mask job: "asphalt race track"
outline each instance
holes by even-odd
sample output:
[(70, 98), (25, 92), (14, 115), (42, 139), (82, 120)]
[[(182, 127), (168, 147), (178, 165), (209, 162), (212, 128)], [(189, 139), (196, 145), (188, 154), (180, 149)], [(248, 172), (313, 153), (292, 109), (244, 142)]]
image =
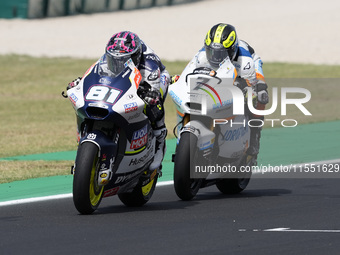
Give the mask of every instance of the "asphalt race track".
[(201, 190), (194, 200), (187, 202), (178, 200), (172, 185), (158, 186), (151, 201), (142, 208), (127, 208), (116, 197), (104, 198), (100, 207), (93, 215), (85, 216), (79, 215), (73, 205), (72, 198), (7, 206), (0, 207), (0, 254), (7, 254), (339, 254), (340, 244), (340, 224), (339, 220), (340, 204), (340, 187), (338, 178), (328, 179), (285, 179), (253, 178), (243, 194), (232, 196), (222, 195), (215, 186)]

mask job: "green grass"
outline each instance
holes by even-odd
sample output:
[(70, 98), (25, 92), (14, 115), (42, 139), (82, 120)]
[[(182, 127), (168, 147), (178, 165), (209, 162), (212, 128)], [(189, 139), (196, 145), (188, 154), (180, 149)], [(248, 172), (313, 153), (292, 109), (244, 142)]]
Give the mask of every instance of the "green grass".
[(0, 117), (3, 123), (0, 127), (0, 131), (2, 135), (1, 142), (0, 157), (28, 154), (49, 152), (75, 149), (75, 137), (76, 133), (74, 115), (71, 106), (68, 101), (61, 96), (61, 91), (65, 89), (69, 81), (83, 74), (89, 65), (93, 64), (93, 60), (78, 60), (62, 58), (57, 59), (41, 58), (31, 58), (31, 57), (11, 55), (11, 56), (0, 56), (1, 75), (0, 78), (2, 87), (0, 96), (1, 100), (0, 105)]
[(70, 174), (70, 167), (73, 163), (69, 161), (47, 161), (39, 160), (37, 161), (0, 161), (0, 184), (20, 180), (36, 178), (53, 176), (60, 175), (66, 175)]
[[(57, 151), (76, 150), (76, 125), (74, 112), (69, 101), (61, 96), (61, 92), (65, 89), (68, 83), (78, 76), (82, 76), (87, 69), (96, 60), (64, 58), (35, 58), (26, 56), (10, 55), (0, 56), (0, 81), (1, 85), (0, 96), (0, 117), (1, 121), (0, 130), (1, 135), (0, 144), (0, 158), (18, 155), (53, 152)], [(298, 119), (300, 123), (319, 122), (339, 119), (339, 114), (335, 114), (331, 109), (338, 107), (337, 91), (339, 91), (339, 84), (338, 79), (320, 79), (324, 78), (340, 78), (340, 66), (324, 66), (276, 63), (265, 63), (264, 72), (269, 85), (277, 87), (286, 86), (304, 87), (310, 90), (312, 94), (312, 99), (306, 106), (313, 114), (312, 118), (305, 117), (294, 107), (288, 109), (290, 115), (284, 118), (291, 118)], [(52, 169), (58, 169), (52, 174), (69, 174), (69, 168), (64, 170), (65, 163), (52, 162), (44, 163), (39, 172), (33, 175), (29, 174), (36, 171), (37, 163), (27, 162), (12, 163), (0, 162), (0, 183), (10, 181), (9, 176), (18, 176), (14, 179), (22, 179), (43, 176)], [(175, 108), (169, 96), (165, 103), (166, 115), (166, 123), (169, 130), (169, 138), (173, 137), (172, 130), (176, 123), (176, 117)], [(164, 62), (171, 75), (180, 74), (188, 62)], [(280, 118), (278, 109), (270, 118)], [(306, 78), (304, 79), (289, 79), (285, 78)]]

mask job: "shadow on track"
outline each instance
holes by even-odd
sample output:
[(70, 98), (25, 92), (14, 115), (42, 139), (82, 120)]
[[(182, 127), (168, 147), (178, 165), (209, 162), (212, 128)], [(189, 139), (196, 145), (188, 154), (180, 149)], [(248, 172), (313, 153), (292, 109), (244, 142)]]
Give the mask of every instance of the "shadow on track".
[(237, 200), (244, 199), (264, 197), (269, 197), (280, 196), (284, 195), (291, 194), (291, 190), (285, 189), (276, 189), (246, 190), (239, 194), (229, 195), (223, 194), (217, 191), (211, 191), (207, 190), (213, 188), (207, 188), (201, 190), (196, 196), (193, 200), (189, 201), (176, 200), (166, 201), (159, 201), (159, 198), (154, 200), (152, 199), (148, 203), (141, 207), (128, 207), (124, 205), (117, 199), (112, 206), (112, 199), (108, 204), (104, 205), (95, 211), (93, 215), (100, 214), (118, 214), (134, 212), (166, 211), (182, 209), (186, 209), (200, 205), (204, 201), (228, 200), (232, 200), (237, 199)]

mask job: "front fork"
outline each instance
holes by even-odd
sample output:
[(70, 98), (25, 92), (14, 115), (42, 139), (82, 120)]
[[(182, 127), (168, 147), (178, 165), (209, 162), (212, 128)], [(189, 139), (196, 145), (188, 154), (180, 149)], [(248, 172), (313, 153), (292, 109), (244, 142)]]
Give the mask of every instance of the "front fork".
[[(205, 160), (212, 161), (217, 158), (219, 148), (215, 144), (215, 139), (217, 136), (216, 131), (213, 126), (213, 120), (205, 116), (194, 116), (189, 114), (185, 114), (182, 118), (179, 118), (179, 123), (175, 126), (174, 130), (174, 134), (177, 139), (177, 143), (178, 145), (181, 135), (185, 132), (189, 132), (194, 134), (197, 138), (197, 147), (199, 151), (200, 157), (204, 156)], [(175, 154), (172, 155), (172, 162), (176, 161), (175, 160)], [(178, 137), (176, 134), (176, 128), (178, 131)]]
[[(218, 156), (218, 146), (215, 146), (215, 141), (216, 135), (213, 131), (213, 129), (209, 122), (205, 120), (201, 120), (197, 119), (198, 120), (189, 120), (182, 128), (179, 135), (183, 134), (185, 132), (189, 132), (193, 134), (197, 137), (197, 146), (199, 154), (199, 157), (209, 162), (214, 161), (214, 156)], [(193, 148), (191, 149), (195, 149), (197, 148)]]
[[(93, 130), (80, 139), (79, 146), (86, 142), (90, 142), (94, 144), (98, 147), (98, 163), (96, 167), (99, 169), (97, 175), (96, 173), (96, 178), (98, 186), (103, 186), (109, 183), (113, 176), (113, 168), (118, 148), (117, 142), (119, 137), (112, 140), (99, 130)], [(116, 136), (120, 136), (117, 132)]]

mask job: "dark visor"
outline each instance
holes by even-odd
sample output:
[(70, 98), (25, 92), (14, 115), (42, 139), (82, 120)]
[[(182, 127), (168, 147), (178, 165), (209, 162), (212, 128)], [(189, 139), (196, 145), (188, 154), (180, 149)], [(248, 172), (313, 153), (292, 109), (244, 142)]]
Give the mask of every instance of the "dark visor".
[(218, 48), (220, 49), (213, 48), (209, 46), (207, 46), (205, 47), (206, 51), (207, 59), (210, 61), (212, 65), (218, 66), (224, 59), (228, 57), (228, 53), (227, 49), (223, 48)]

